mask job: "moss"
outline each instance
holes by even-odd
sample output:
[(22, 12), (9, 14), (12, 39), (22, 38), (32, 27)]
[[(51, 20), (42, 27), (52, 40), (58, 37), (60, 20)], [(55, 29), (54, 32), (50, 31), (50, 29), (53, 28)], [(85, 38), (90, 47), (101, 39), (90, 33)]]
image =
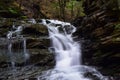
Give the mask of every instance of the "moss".
[(19, 18), (24, 19), (22, 20), (29, 18), (26, 16), (22, 16)]
[(120, 23), (119, 23), (115, 25), (115, 29), (120, 29)]

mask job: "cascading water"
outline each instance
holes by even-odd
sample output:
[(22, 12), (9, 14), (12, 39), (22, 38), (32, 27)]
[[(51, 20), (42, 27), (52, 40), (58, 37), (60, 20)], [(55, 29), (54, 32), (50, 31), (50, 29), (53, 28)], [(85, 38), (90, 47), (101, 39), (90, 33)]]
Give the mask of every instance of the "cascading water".
[[(74, 66), (79, 65), (81, 64), (80, 60), (81, 56), (80, 58), (81, 54), (80, 47), (78, 43), (73, 41), (72, 37), (72, 33), (75, 31), (75, 27), (71, 25), (68, 23), (63, 23), (59, 21), (54, 21), (53, 20), (51, 25), (51, 23), (47, 25), (49, 33), (49, 36), (51, 40), (52, 44), (52, 48), (53, 48), (56, 55), (56, 68), (65, 68)], [(54, 22), (56, 24), (61, 24), (61, 26), (56, 26), (56, 27), (52, 25), (53, 23)], [(59, 29), (62, 25), (63, 32), (60, 33)], [(71, 30), (66, 31), (68, 30), (63, 26), (65, 26), (71, 29)], [(69, 31), (69, 35), (68, 33)]]
[(23, 48), (24, 58), (25, 62), (28, 58), (29, 59), (30, 56), (27, 51), (26, 46), (26, 38), (23, 38)]
[[(11, 64), (13, 69), (15, 69), (15, 64), (12, 51), (12, 44), (13, 34), (17, 36), (19, 36), (19, 35), (22, 30), (22, 26), (19, 26), (18, 29), (17, 27), (15, 31), (9, 31), (8, 35), (7, 33), (8, 43), (8, 53), (10, 57)], [(13, 25), (13, 28), (15, 28), (15, 25)]]
[(49, 70), (42, 73), (44, 74), (40, 76), (36, 79), (41, 80), (92, 80), (94, 79), (86, 78), (84, 77), (85, 73), (92, 73), (92, 75), (94, 75), (98, 77), (99, 79), (96, 80), (107, 80), (107, 78), (106, 78), (99, 73), (96, 69), (90, 67), (84, 66), (81, 64), (81, 54), (80, 43), (74, 41), (72, 37), (72, 32), (73, 34), (76, 30), (76, 28), (69, 23), (67, 23), (55, 20), (45, 20), (43, 19), (41, 24), (43, 24), (47, 26), (49, 34), (49, 37), (51, 41), (52, 46), (51, 44), (50, 50), (55, 53), (56, 57), (55, 56), (56, 62), (56, 64), (54, 69), (53, 70)]
[[(22, 48), (23, 46), (23, 51), (22, 52), (24, 55), (24, 60), (28, 59), (29, 58), (29, 54), (27, 53), (26, 44), (26, 39), (21, 35), (20, 35), (22, 31), (23, 27), (21, 26), (15, 27), (15, 25), (13, 25), (13, 29), (16, 29), (13, 31), (9, 31), (8, 35), (7, 33), (8, 45), (8, 51), (11, 63), (13, 69), (15, 69), (15, 59), (14, 61), (15, 57), (14, 59), (14, 53), (12, 51), (12, 45), (14, 41), (15, 40), (19, 40), (19, 39), (23, 41), (23, 42), (22, 46), (23, 44)], [(18, 45), (18, 47), (19, 47), (19, 46)]]
[[(29, 55), (26, 48), (26, 39), (22, 34), (21, 36), (21, 32), (23, 28), (22, 26), (17, 26), (13, 25), (13, 29), (15, 30), (9, 31), (8, 35), (7, 33), (8, 45), (8, 51), (11, 63), (13, 70), (12, 71), (10, 70), (14, 78), (10, 79), (13, 80), (20, 80), (16, 78), (20, 75), (21, 75), (22, 72), (26, 73), (25, 78), (20, 78), (22, 79), (26, 79), (30, 78), (27, 76), (30, 74), (34, 75), (34, 77), (37, 77), (37, 80), (108, 80), (108, 79), (98, 72), (95, 68), (86, 66), (81, 63), (82, 62), (81, 55), (81, 50), (80, 43), (74, 40), (72, 36), (72, 35), (76, 30), (76, 28), (72, 25), (69, 23), (63, 22), (56, 20), (54, 20), (42, 19), (40, 24), (41, 24), (45, 25), (48, 29), (49, 35), (49, 37), (51, 41), (51, 46), (49, 49), (51, 52), (55, 54), (56, 64), (54, 68), (46, 71), (40, 72), (42, 71), (37, 68), (35, 69), (36, 66), (32, 65), (32, 68), (36, 70), (36, 74), (33, 70), (33, 74), (32, 72), (32, 70), (27, 67), (21, 70), (21, 72), (20, 74), (18, 69), (15, 65), (16, 61), (15, 54), (21, 58), (18, 59), (22, 60), (21, 59), (25, 61), (29, 58)], [(15, 50), (15, 51), (13, 50), (14, 46), (14, 40), (19, 42), (20, 40), (20, 44), (16, 47), (18, 47), (19, 51)], [(38, 23), (34, 20), (36, 19), (32, 19), (27, 22), (34, 24)], [(22, 52), (22, 58), (19, 56)], [(30, 72), (27, 73), (28, 68), (31, 72)], [(15, 69), (16, 67), (16, 70), (13, 69)], [(22, 45), (21, 44), (22, 41)], [(20, 47), (22, 46), (22, 48)], [(18, 70), (18, 72), (16, 71)], [(30, 68), (30, 65), (29, 66)], [(25, 70), (27, 71), (24, 71)], [(16, 74), (17, 73), (19, 74)]]
[(11, 40), (9, 40), (8, 45), (8, 53), (10, 57), (11, 64), (13, 69), (15, 69), (15, 63), (13, 59), (12, 47), (12, 43)]

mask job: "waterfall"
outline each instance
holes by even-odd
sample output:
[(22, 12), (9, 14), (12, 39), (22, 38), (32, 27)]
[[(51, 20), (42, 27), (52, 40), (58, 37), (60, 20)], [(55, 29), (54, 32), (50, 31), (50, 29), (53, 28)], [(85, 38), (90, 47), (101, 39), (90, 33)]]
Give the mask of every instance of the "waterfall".
[(97, 80), (108, 80), (94, 68), (82, 65), (81, 60), (82, 60), (81, 57), (81, 50), (80, 43), (77, 43), (79, 42), (73, 40), (72, 34), (76, 31), (76, 28), (72, 25), (70, 23), (58, 21), (59, 20), (48, 20), (42, 19), (42, 23), (39, 24), (45, 24), (43, 25), (47, 26), (49, 34), (49, 37), (51, 41), (51, 47), (49, 49), (51, 52), (51, 49), (54, 54), (55, 54), (56, 64), (54, 68), (54, 69), (43, 72), (43, 75), (42, 75), (36, 78), (39, 80), (91, 80), (93, 79), (86, 77), (86, 79), (84, 75), (88, 73), (92, 73), (92, 75), (96, 76), (100, 79)]
[(25, 62), (28, 58), (29, 59), (30, 56), (27, 51), (26, 46), (26, 38), (23, 38), (23, 50)]
[[(50, 69), (46, 71), (37, 70), (39, 71), (36, 73), (31, 73), (30, 71), (30, 74), (34, 74), (35, 78), (37, 78), (37, 80), (107, 80), (109, 79), (105, 77), (98, 71), (93, 67), (88, 66), (84, 65), (82, 65), (82, 60), (81, 56), (82, 56), (81, 50), (81, 46), (80, 42), (74, 40), (73, 38), (73, 34), (76, 30), (76, 29), (73, 25), (69, 24), (71, 23), (63, 22), (56, 20), (42, 19), (40, 23), (38, 23), (34, 20), (36, 19), (31, 19), (27, 22), (34, 24), (42, 24), (46, 26), (48, 30), (49, 34), (49, 38), (51, 42), (51, 46), (48, 48), (55, 56), (55, 61), (56, 63), (53, 69)], [(17, 70), (18, 70), (15, 65), (16, 61), (15, 55), (16, 53), (19, 57), (25, 61), (30, 58), (27, 50), (27, 45), (26, 47), (27, 41), (26, 43), (27, 39), (23, 36), (25, 35), (21, 35), (22, 29), (23, 31), (23, 26), (17, 26), (13, 25), (13, 28), (14, 30), (9, 31), (8, 35), (7, 33), (8, 46), (7, 46), (11, 64), (13, 69), (12, 71), (13, 73), (14, 80), (16, 80), (17, 76), (16, 74)], [(18, 47), (17, 45), (17, 49), (23, 49), (15, 52), (14, 53), (13, 47), (14, 49), (14, 40), (16, 41), (20, 41), (20, 43)], [(19, 55), (22, 53), (22, 58)], [(15, 72), (14, 68), (15, 69), (16, 68), (16, 72)], [(35, 67), (34, 65), (33, 63), (33, 67)], [(23, 46), (22, 47), (22, 48), (19, 47)], [(24, 70), (25, 69), (21, 70), (24, 71)], [(22, 41), (22, 46), (21, 44)], [(32, 71), (31, 68), (30, 70)], [(28, 72), (27, 75), (29, 74)], [(18, 54), (19, 52), (20, 54)], [(19, 72), (18, 74), (20, 74)]]
[(8, 45), (8, 53), (10, 57), (11, 64), (13, 69), (15, 69), (15, 64), (14, 57), (12, 56), (14, 56), (12, 52), (12, 39), (16, 36), (13, 37), (14, 34), (15, 36), (16, 34), (17, 38), (22, 30), (22, 26), (18, 26), (18, 28), (15, 27), (15, 25), (13, 25), (13, 28), (17, 29), (14, 31), (9, 31), (8, 35), (7, 33)]
[[(56, 53), (56, 66), (54, 67), (59, 68), (70, 67), (78, 65), (82, 64), (81, 63), (80, 59), (81, 57), (81, 51), (79, 43), (75, 42), (72, 38), (72, 33), (75, 32), (76, 28), (73, 26), (69, 24), (71, 23), (64, 23), (56, 20), (55, 22), (55, 20), (51, 20), (51, 23), (47, 24), (45, 24), (47, 27), (49, 32), (49, 36), (51, 40), (52, 46), (51, 46), (54, 50), (55, 55)], [(55, 24), (59, 24), (62, 26), (57, 25), (59, 26), (52, 25), (53, 23)], [(59, 30), (60, 26), (63, 32), (60, 32)], [(66, 27), (70, 28), (71, 29), (67, 29)]]
[(10, 58), (11, 64), (13, 69), (15, 69), (15, 63), (13, 57), (12, 48), (12, 44), (11, 40), (9, 40), (8, 45), (8, 53)]
[[(27, 60), (29, 58), (29, 54), (27, 53), (26, 44), (26, 38), (23, 37), (23, 35), (21, 35), (21, 33), (23, 29), (23, 27), (21, 26), (16, 26), (14, 24), (12, 28), (16, 30), (13, 30), (9, 31), (7, 35), (8, 43), (8, 53), (10, 58), (11, 64), (11, 66), (14, 70), (15, 68), (15, 54), (16, 53), (12, 52), (13, 47), (12, 49), (12, 46), (14, 42), (14, 40), (23, 41), (23, 45), (22, 43), (23, 47), (22, 45), (23, 49), (22, 53), (24, 57), (23, 61), (24, 59), (24, 61)], [(16, 47), (20, 49), (20, 46), (18, 46)], [(20, 53), (19, 50), (18, 53)]]

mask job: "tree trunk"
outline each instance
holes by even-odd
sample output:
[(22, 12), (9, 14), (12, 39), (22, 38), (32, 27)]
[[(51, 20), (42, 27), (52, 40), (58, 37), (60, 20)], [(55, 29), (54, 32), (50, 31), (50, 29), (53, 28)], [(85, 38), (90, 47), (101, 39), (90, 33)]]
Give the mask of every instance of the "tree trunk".
[(59, 9), (60, 13), (60, 18), (64, 20), (62, 21), (65, 21), (65, 12), (66, 0), (58, 0), (59, 6), (60, 11)]

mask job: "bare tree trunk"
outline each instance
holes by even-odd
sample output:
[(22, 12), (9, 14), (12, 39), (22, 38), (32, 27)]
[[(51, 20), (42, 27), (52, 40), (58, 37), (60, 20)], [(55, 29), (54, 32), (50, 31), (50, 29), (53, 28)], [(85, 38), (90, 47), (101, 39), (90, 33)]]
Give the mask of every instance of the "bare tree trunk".
[(71, 13), (71, 20), (73, 18), (74, 14), (74, 5), (72, 1)]
[(63, 20), (64, 22), (65, 20), (65, 12), (66, 0), (58, 0), (60, 12), (60, 16)]
[(79, 17), (80, 13), (80, 8), (78, 6), (77, 11), (77, 12), (75, 16), (75, 17)]

